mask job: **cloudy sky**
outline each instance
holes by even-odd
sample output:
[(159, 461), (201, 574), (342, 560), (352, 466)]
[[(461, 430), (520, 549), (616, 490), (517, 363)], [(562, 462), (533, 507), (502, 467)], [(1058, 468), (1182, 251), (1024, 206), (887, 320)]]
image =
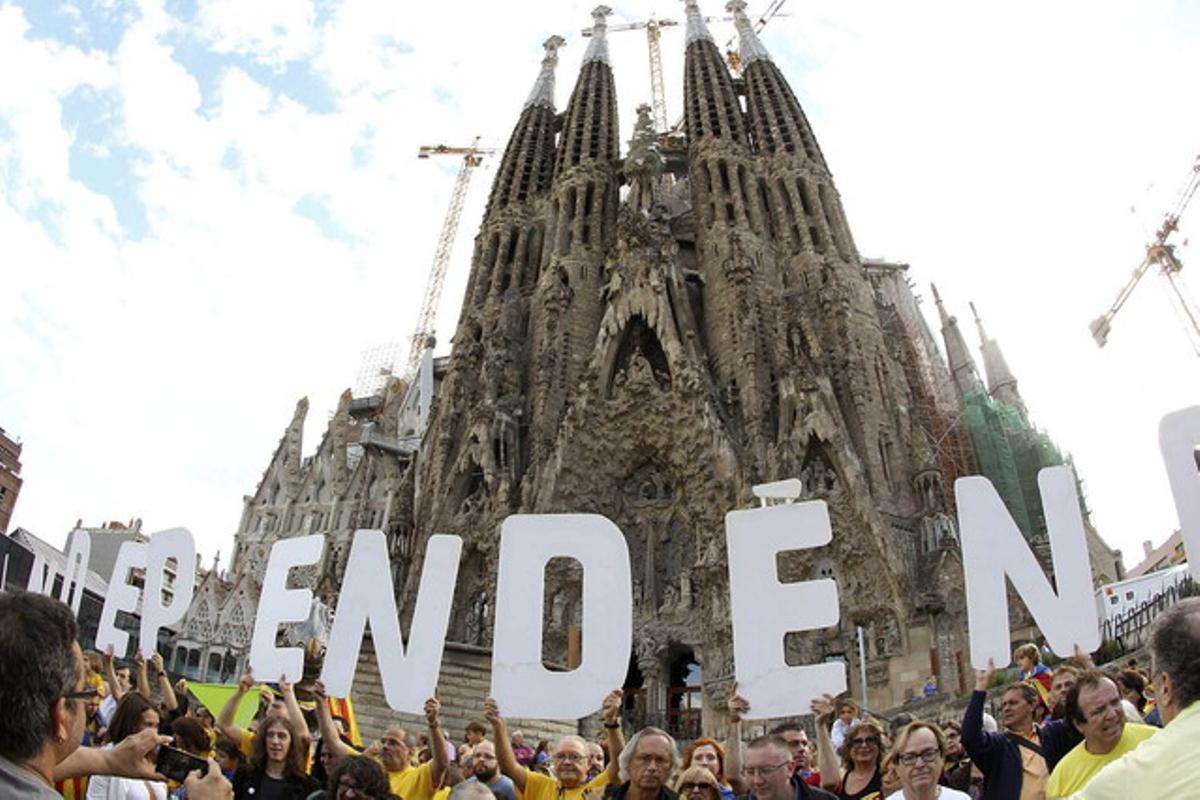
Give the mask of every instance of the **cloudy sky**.
[[(415, 159), (421, 144), (504, 143), (537, 70), (544, 37), (565, 35), (557, 97), (562, 107), (577, 71), (592, 2), (420, 3), (371, 0), (0, 0), (0, 303), (0, 426), (24, 441), (24, 485), (13, 523), (61, 545), (73, 523), (143, 518), (148, 530), (189, 526), (206, 555), (229, 551), (244, 495), (253, 491), (299, 396), (312, 400), (306, 444), (311, 451), (340, 392), (354, 382), (363, 349), (411, 335), (457, 162)], [(849, 2), (790, 0), (762, 36), (807, 110), (833, 170), (861, 253), (911, 263), (911, 277), (926, 298), (931, 280), (964, 321), (972, 299), (1004, 349), (1036, 422), (1076, 457), (1098, 528), (1134, 564), (1144, 539), (1163, 540), (1177, 521), (1155, 441), (1159, 417), (1200, 399), (1200, 365), (1157, 277), (1146, 279), (1116, 321), (1108, 348), (1097, 350), (1086, 330), (1127, 278), (1200, 150), (1200, 112), (1193, 83), (1200, 72), (1200, 6), (1185, 2)], [(457, 316), (473, 237), (493, 172), (485, 163), (472, 186), (438, 319), (445, 342)], [(649, 93), (645, 37), (632, 31), (611, 36), (624, 131)], [(681, 113), (683, 35), (678, 27), (663, 36), (669, 117)], [(614, 3), (613, 24), (656, 16), (682, 19), (681, 3)], [(1184, 220), (1181, 243), (1200, 217), (1200, 200)], [(730, 23), (712, 23), (719, 43), (733, 36)], [(1178, 250), (1187, 265), (1198, 248)]]

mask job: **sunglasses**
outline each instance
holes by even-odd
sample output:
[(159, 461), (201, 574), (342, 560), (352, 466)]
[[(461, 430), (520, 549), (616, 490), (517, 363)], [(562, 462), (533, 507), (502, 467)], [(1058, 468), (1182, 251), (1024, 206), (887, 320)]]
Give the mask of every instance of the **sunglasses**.
[(857, 737), (849, 741), (853, 747), (862, 747), (877, 746), (880, 740), (876, 737)]
[(80, 699), (89, 699), (97, 697), (101, 694), (95, 686), (90, 686), (84, 689), (64, 694), (62, 697), (69, 700)]
[(681, 784), (680, 785), (678, 791), (684, 794), (699, 790), (703, 790), (710, 789), (715, 791), (716, 789), (715, 784), (704, 782), (699, 783), (691, 782), (686, 782)]

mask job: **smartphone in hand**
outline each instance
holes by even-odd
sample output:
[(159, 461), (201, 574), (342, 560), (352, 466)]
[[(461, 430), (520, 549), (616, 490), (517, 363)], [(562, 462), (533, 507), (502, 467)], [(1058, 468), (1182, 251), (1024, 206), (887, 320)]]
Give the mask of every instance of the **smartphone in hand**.
[(206, 760), (181, 750), (165, 745), (159, 745), (155, 766), (157, 772), (173, 782), (182, 783), (190, 773), (199, 770), (202, 776), (208, 771), (208, 764)]

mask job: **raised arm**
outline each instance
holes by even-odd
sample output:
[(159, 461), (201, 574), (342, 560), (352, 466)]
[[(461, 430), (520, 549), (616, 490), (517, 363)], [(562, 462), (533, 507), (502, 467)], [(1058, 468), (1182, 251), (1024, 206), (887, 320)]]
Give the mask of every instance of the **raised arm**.
[(116, 673), (115, 663), (113, 649), (111, 643), (106, 649), (103, 659), (104, 677), (108, 684), (110, 693), (115, 701), (119, 702), (124, 693), (120, 686)]
[(136, 676), (136, 691), (141, 694), (147, 699), (151, 699), (150, 685), (148, 675), (147, 661), (144, 655), (139, 650), (134, 657), (134, 661)]
[(296, 698), (293, 684), (287, 680), (287, 675), (282, 675), (279, 681), (279, 686), (287, 710), (288, 718), (300, 737), (302, 749), (306, 752), (311, 744), (311, 735), (309, 731), (307, 722)]
[(512, 780), (518, 795), (523, 794), (527, 780), (527, 771), (517, 760), (513, 751), (506, 724), (500, 714), (497, 704), (492, 698), (488, 698), (484, 705), (484, 715), (488, 722), (492, 725), (494, 741), (498, 764), (501, 772)]
[(354, 755), (353, 751), (344, 743), (338, 733), (328, 706), (323, 682), (316, 681), (311, 690), (316, 702), (315, 712), (319, 731), (323, 744), (324, 750), (335, 760)]
[(741, 716), (749, 712), (749, 703), (737, 693), (737, 688), (735, 683), (727, 704), (730, 714), (730, 723), (728, 727), (725, 746), (724, 777), (736, 794), (741, 795), (750, 792), (741, 776), (742, 752), (741, 731)]
[(170, 712), (178, 711), (179, 703), (165, 670), (163, 659), (160, 653), (155, 652), (150, 659), (150, 668), (155, 673), (159, 688), (163, 708)]
[(989, 746), (988, 736), (983, 727), (983, 712), (987, 689), (995, 670), (993, 661), (989, 659), (987, 669), (976, 671), (975, 689), (965, 710), (961, 725), (961, 742), (968, 754), (977, 764)]
[(822, 788), (831, 791), (836, 790), (840, 781), (840, 769), (836, 752), (830, 734), (830, 730), (835, 708), (834, 698), (830, 695), (824, 695), (811, 703), (812, 711), (816, 717), (816, 728), (818, 752), (818, 768), (820, 772)]
[(601, 710), (601, 715), (605, 731), (610, 756), (608, 765), (605, 771), (610, 784), (614, 785), (619, 784), (619, 767), (617, 758), (624, 748), (625, 742), (620, 720), (621, 715), (623, 692), (619, 688), (609, 693), (604, 699)]
[(440, 712), (440, 700), (436, 695), (428, 699), (424, 708), (429, 730), (431, 753), (430, 775), (432, 784), (435, 788), (440, 786), (445, 775), (448, 764), (445, 738), (439, 722)]
[(254, 686), (254, 680), (251, 670), (247, 669), (245, 673), (240, 677), (237, 689), (224, 704), (216, 721), (217, 730), (225, 737), (240, 745), (242, 736), (242, 730), (235, 722), (236, 711), (242, 699)]

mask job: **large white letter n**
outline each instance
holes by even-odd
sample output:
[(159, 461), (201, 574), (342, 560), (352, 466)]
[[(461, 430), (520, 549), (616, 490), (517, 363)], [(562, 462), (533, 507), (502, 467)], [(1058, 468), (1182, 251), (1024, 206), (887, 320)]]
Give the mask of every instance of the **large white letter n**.
[(1100, 647), (1100, 639), (1084, 528), (1075, 486), (1074, 472), (1067, 466), (1041, 469), (1038, 479), (1052, 555), (1057, 594), (1051, 586), (1029, 546), (988, 478), (977, 476), (959, 478), (955, 484), (962, 543), (972, 666), (984, 670), (990, 658), (998, 665), (1008, 664), (1011, 655), (1006, 576), (1027, 606), (1051, 648), (1061, 656), (1071, 655), (1075, 644), (1088, 653)]

